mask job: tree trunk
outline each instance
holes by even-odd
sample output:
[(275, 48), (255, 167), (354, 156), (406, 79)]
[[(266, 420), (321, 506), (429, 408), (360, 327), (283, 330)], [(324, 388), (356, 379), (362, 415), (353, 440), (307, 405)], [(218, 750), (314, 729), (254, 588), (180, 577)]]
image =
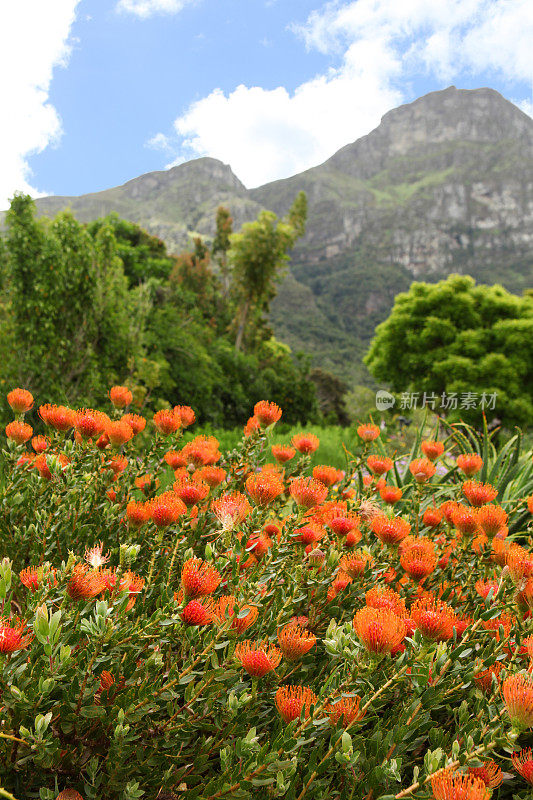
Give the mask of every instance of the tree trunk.
[(237, 332), (235, 344), (235, 349), (237, 352), (241, 350), (245, 327), (250, 307), (250, 298), (247, 298), (242, 309), (241, 318)]

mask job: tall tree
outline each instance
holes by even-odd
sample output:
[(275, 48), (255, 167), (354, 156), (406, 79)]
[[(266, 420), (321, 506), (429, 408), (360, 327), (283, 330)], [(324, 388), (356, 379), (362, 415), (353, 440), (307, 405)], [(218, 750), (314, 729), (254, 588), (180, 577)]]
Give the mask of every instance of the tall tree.
[(288, 252), (305, 231), (305, 225), (307, 206), (305, 193), (300, 192), (285, 218), (280, 219), (271, 211), (261, 211), (256, 221), (244, 224), (240, 233), (230, 235), (231, 246), (227, 256), (233, 268), (233, 278), (237, 299), (236, 332), (235, 349), (241, 350), (248, 323), (253, 311), (257, 321), (263, 318), (268, 310), (270, 302), (276, 294), (276, 283), (280, 281), (282, 269), (289, 260)]

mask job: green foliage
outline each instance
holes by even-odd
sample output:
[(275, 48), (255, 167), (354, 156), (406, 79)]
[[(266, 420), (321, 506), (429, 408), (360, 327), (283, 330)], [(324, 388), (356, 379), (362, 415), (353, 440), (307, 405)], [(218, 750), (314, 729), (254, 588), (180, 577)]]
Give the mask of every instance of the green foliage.
[[(478, 397), (497, 393), (496, 408), (490, 413), (507, 427), (529, 424), (533, 415), (531, 388), (533, 381), (533, 303), (530, 296), (514, 296), (501, 287), (476, 286), (475, 281), (467, 276), (453, 276), (437, 284), (415, 283), (407, 293), (399, 294), (389, 318), (379, 326), (365, 361), (376, 380), (386, 382), (396, 392), (434, 393), (438, 396), (454, 393), (460, 398), (463, 393), (472, 392)], [(477, 402), (475, 408), (459, 408), (450, 412), (449, 420), (461, 418), (480, 425), (482, 410)]]

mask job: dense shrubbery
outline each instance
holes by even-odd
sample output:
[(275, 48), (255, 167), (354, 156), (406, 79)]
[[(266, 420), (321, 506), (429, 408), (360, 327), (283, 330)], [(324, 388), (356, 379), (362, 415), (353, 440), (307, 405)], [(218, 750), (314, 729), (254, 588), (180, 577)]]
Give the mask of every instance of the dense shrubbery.
[(149, 422), (125, 411), (132, 398), (128, 388), (114, 387), (108, 412), (43, 405), (38, 410), (48, 433), (32, 438), (31, 395), (18, 389), (8, 397), (17, 417), (7, 428), (8, 445), (2, 454), (0, 599), (1, 797), (101, 800), (144, 798), (292, 798), (296, 800), (402, 797), (472, 800), (525, 796), (525, 781), (533, 781), (531, 752), (533, 717), (533, 621), (533, 554), (530, 549), (533, 478), (531, 454), (521, 455), (519, 434), (496, 453), (487, 433), (479, 437), (465, 425), (451, 427), (444, 441), (416, 439), (410, 453), (387, 452), (386, 435), (373, 425), (362, 425), (347, 445), (345, 470), (308, 464), (320, 441), (309, 432), (273, 449), (278, 466), (265, 467), (272, 427), (282, 412), (273, 404), (259, 402), (238, 446), (222, 454), (214, 437), (193, 437), (183, 447), (179, 437), (194, 423), (194, 412), (183, 406), (157, 413)]

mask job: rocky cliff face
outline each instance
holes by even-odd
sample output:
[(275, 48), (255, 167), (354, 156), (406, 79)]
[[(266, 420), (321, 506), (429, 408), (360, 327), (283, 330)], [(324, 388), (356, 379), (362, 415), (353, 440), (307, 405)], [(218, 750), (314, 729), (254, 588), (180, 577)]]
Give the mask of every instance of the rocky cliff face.
[(247, 191), (228, 166), (209, 158), (195, 160), (166, 171), (147, 174), (114, 189), (78, 198), (45, 198), (36, 202), (41, 213), (51, 214), (68, 205), (84, 221), (115, 211), (164, 239), (174, 252), (187, 246), (188, 231), (213, 234), (215, 209), (220, 203), (229, 206), (238, 226), (266, 207), (284, 215), (299, 190), (307, 191), (309, 206), (307, 233), (294, 250), (290, 275), (274, 303), (273, 322), (280, 335), (294, 347), (315, 353), (317, 362), (359, 381), (364, 373), (359, 361), (377, 323), (386, 317), (396, 293), (407, 288), (413, 279), (437, 280), (452, 272), (468, 273), (485, 282), (500, 282), (515, 292), (533, 284), (533, 120), (492, 89), (462, 90), (450, 87), (388, 112), (374, 131), (340, 150), (322, 165), (290, 178)]

